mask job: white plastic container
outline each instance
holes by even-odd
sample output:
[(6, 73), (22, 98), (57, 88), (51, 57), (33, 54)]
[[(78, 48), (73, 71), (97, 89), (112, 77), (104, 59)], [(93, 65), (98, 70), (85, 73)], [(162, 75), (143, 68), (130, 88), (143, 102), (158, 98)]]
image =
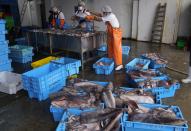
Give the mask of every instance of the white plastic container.
[(17, 92), (18, 91), (22, 89), (23, 89), (23, 87), (21, 79), (21, 75), (19, 74), (14, 73), (5, 71), (1, 72), (0, 73), (0, 92), (1, 92), (9, 94), (16, 94)]

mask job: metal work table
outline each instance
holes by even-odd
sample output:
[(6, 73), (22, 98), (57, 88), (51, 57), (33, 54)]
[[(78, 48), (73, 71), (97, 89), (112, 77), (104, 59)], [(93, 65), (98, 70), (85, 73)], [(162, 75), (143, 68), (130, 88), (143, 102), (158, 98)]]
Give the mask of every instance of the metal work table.
[(82, 64), (82, 69), (84, 69), (84, 63), (90, 60), (91, 59), (93, 59), (98, 56), (94, 56), (94, 57), (88, 59), (84, 59), (84, 53), (86, 52), (93, 51), (100, 47), (102, 45), (106, 44), (106, 32), (100, 31), (90, 32), (86, 32), (79, 30), (74, 30), (76, 29), (70, 30), (60, 30), (42, 29), (37, 29), (33, 30), (30, 30), (26, 32), (28, 43), (30, 45), (35, 46), (37, 51), (39, 51), (38, 48), (40, 46), (48, 47), (50, 50), (50, 54), (53, 54), (53, 49), (56, 49), (68, 51), (81, 54), (80, 55), (80, 56)]

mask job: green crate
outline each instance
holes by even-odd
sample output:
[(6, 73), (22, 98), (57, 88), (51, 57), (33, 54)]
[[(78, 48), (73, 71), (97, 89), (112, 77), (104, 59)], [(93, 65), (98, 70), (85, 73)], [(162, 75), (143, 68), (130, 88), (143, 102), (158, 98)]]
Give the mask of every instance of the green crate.
[(184, 48), (186, 44), (185, 40), (178, 40), (177, 43), (177, 47), (181, 49), (183, 49)]

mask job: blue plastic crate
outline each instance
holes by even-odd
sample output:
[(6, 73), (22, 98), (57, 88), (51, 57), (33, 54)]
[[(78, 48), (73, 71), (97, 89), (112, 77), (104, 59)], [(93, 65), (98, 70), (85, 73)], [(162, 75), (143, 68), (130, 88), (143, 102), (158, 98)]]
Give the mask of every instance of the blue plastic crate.
[(3, 71), (12, 71), (11, 62), (11, 60), (7, 60), (9, 61), (5, 61), (5, 62), (0, 64), (0, 72)]
[(164, 64), (160, 64), (156, 63), (156, 61), (149, 58), (145, 56), (145, 54), (144, 54), (140, 56), (142, 57), (141, 58), (150, 60), (151, 61), (149, 67), (149, 68), (154, 69), (164, 68), (168, 65)]
[(9, 56), (12, 60), (13, 62), (24, 63), (32, 62), (32, 56), (34, 56), (34, 54), (30, 54), (32, 55), (28, 55), (26, 56), (20, 57), (9, 55)]
[[(141, 69), (145, 70), (149, 68), (150, 60), (143, 59), (137, 58), (134, 59), (127, 64), (126, 63), (126, 67), (127, 71), (134, 70), (141, 70)], [(145, 65), (141, 68), (142, 67), (139, 68), (134, 66), (137, 64), (142, 64)]]
[(58, 68), (58, 67), (51, 64), (47, 64), (45, 65), (34, 69), (23, 74), (22, 75), (22, 80), (24, 89), (28, 91), (30, 97), (33, 98), (37, 98), (40, 100), (38, 101), (44, 100), (48, 98), (49, 94), (56, 92), (63, 88), (66, 84), (66, 73), (63, 68), (63, 67)]
[[(66, 109), (62, 108), (56, 107), (51, 105), (50, 107), (50, 111), (53, 115), (54, 121), (60, 121), (63, 114), (65, 110)], [(105, 87), (106, 86), (108, 85), (108, 82), (93, 81), (89, 81), (97, 84), (98, 84)], [(71, 108), (69, 109), (68, 110), (68, 111), (74, 114), (80, 111), (80, 112), (82, 111), (78, 109), (80, 108)], [(103, 105), (102, 103), (101, 106)]]
[(49, 63), (54, 64), (56, 64), (56, 66), (61, 67), (61, 66), (65, 68), (62, 68), (67, 72), (67, 76), (72, 76), (70, 75), (78, 74), (79, 73), (79, 69), (81, 66), (81, 61), (79, 60), (66, 57), (63, 57), (57, 60), (53, 60)]
[[(125, 55), (129, 55), (130, 47), (128, 46), (122, 46), (122, 54)], [(102, 45), (98, 50), (97, 48), (98, 51), (103, 52), (107, 52), (107, 45)]]
[(0, 44), (0, 52), (4, 52), (8, 50), (8, 44)]
[(3, 63), (7, 62), (8, 60), (9, 62), (8, 54), (6, 53), (1, 55), (0, 56), (0, 65)]
[(107, 51), (107, 45), (105, 44), (103, 45), (98, 49), (96, 50), (100, 51), (105, 52)]
[(178, 83), (174, 83), (176, 84), (173, 84), (169, 87), (171, 88), (161, 87), (156, 87), (148, 89), (149, 88), (138, 87), (144, 89), (146, 91), (152, 91), (154, 93), (159, 93), (160, 94), (160, 98), (164, 98), (173, 97), (175, 94), (177, 89), (180, 89), (180, 84)]
[(8, 33), (7, 32), (6, 30), (0, 30), (0, 41), (5, 41), (6, 40), (6, 36), (4, 36)]
[[(152, 93), (154, 97), (155, 95), (155, 104), (162, 104), (162, 101), (160, 96), (162, 96), (158, 93), (153, 93)], [(124, 87), (120, 87), (120, 89), (128, 91), (132, 91), (138, 89), (136, 88), (132, 88)], [(116, 94), (113, 95), (116, 96)], [(145, 103), (140, 103), (143, 104)]]
[(8, 45), (9, 41), (7, 40), (1, 41), (0, 39), (0, 46), (3, 45)]
[(33, 47), (29, 46), (19, 45), (15, 45), (10, 47), (9, 46), (10, 52), (10, 56), (23, 57), (27, 55), (31, 55), (33, 52)]
[[(182, 126), (166, 125), (158, 124), (146, 123), (140, 122), (136, 122), (128, 121), (128, 114), (126, 113), (124, 113), (121, 119), (122, 127), (122, 131), (188, 131), (188, 125), (186, 124)], [(182, 112), (181, 111), (179, 107), (175, 106), (160, 105), (156, 104), (140, 104), (143, 106), (147, 108), (159, 108), (159, 107), (163, 108), (167, 108), (170, 107), (176, 114), (178, 119), (179, 118), (183, 118)]]
[[(96, 74), (102, 74), (107, 75), (111, 74), (114, 68), (114, 63), (113, 59), (102, 57), (104, 58), (102, 58), (95, 63), (94, 65), (93, 63), (93, 67), (95, 70)], [(95, 64), (98, 62), (103, 62), (109, 64), (107, 65), (102, 66)]]
[[(68, 111), (64, 112), (61, 118), (61, 120), (57, 128), (56, 127), (56, 131), (65, 131), (65, 124), (67, 123), (64, 123), (68, 121), (66, 120), (70, 117), (69, 116), (73, 115), (78, 116), (82, 113), (85, 112), (91, 112), (96, 110), (96, 108), (92, 109), (94, 108), (90, 109), (88, 109), (83, 111), (77, 110), (81, 112), (74, 112), (76, 113)], [(102, 110), (104, 106), (104, 105), (102, 102), (101, 105), (100, 103)]]
[(159, 71), (155, 69), (149, 69), (149, 70), (158, 74), (160, 74), (156, 77), (152, 77), (147, 79), (147, 78), (140, 77), (135, 79), (131, 78), (132, 77), (128, 75), (128, 73), (130, 73), (128, 70), (127, 74), (127, 79), (129, 83), (133, 84), (140, 81), (144, 81), (149, 79), (156, 80), (169, 80), (169, 76), (164, 74)]
[(22, 38), (16, 38), (15, 41), (18, 45), (26, 45), (27, 43), (27, 42), (25, 37), (20, 37)]
[(122, 46), (122, 54), (125, 55), (129, 55), (130, 49), (130, 47), (128, 46)]
[[(97, 109), (98, 107), (92, 108), (77, 108), (79, 107), (73, 108), (69, 108), (65, 109), (60, 107), (56, 107), (52, 105), (50, 107), (50, 111), (52, 114), (55, 122), (56, 121), (60, 121), (62, 117), (62, 116), (66, 111), (73, 115), (78, 115), (82, 113), (83, 112), (93, 111)], [(102, 102), (99, 107), (100, 109), (101, 107), (101, 109), (104, 108), (104, 104)]]
[(0, 20), (0, 30), (5, 30), (5, 26), (6, 22), (5, 20)]

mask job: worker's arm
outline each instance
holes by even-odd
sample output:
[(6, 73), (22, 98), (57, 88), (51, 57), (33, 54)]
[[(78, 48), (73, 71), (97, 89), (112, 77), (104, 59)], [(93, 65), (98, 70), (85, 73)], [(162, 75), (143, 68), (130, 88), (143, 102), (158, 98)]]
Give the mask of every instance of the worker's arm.
[(102, 14), (97, 12), (91, 11), (89, 11), (92, 15), (100, 17), (102, 17)]

